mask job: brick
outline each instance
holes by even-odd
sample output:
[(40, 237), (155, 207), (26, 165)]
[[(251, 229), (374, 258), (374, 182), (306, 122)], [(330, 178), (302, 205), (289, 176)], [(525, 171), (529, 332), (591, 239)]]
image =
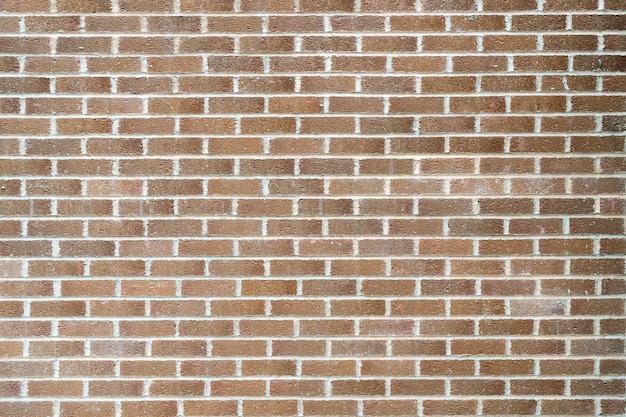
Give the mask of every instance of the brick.
[(129, 0), (121, 0), (119, 3), (120, 10), (123, 12), (173, 12), (173, 1), (171, 0), (162, 1), (150, 0), (133, 1)]
[(85, 15), (85, 27), (88, 32), (111, 32), (126, 33), (139, 31), (141, 26), (139, 16), (127, 16)]
[(334, 360), (329, 364), (333, 365), (329, 367), (325, 361), (319, 360), (305, 360), (302, 365), (302, 369), (303, 375), (310, 376), (354, 376), (356, 367), (355, 362), (351, 360)]
[[(63, 336), (89, 336), (91, 335), (105, 337), (113, 337), (113, 323), (93, 321), (69, 321), (63, 322), (63, 321), (59, 323), (59, 334)], [(80, 342), (80, 346), (76, 350), (80, 356), (84, 355), (82, 342)], [(58, 356), (62, 354), (63, 350), (59, 353), (54, 353), (53, 356)], [(110, 292), (106, 295), (111, 295)]]
[(270, 16), (270, 32), (292, 32), (294, 27), (298, 27), (307, 32), (323, 32), (324, 28), (323, 17), (314, 15), (286, 16), (277, 15), (275, 16)]
[(167, 381), (154, 381), (150, 387), (151, 394), (155, 396), (180, 396), (178, 397), (197, 396), (202, 395), (204, 391), (204, 381), (192, 381), (194, 380), (176, 381), (171, 380)]
[(76, 279), (76, 280), (67, 281), (63, 282), (61, 290), (63, 295), (74, 296), (112, 296), (115, 292), (115, 282), (110, 280), (100, 280), (97, 287), (90, 285), (90, 280), (80, 280)]
[(202, 376), (206, 375), (219, 376), (230, 376), (235, 374), (235, 362), (231, 360), (217, 360), (209, 359), (211, 360), (201, 359), (186, 359), (182, 361), (181, 368), (181, 375), (186, 376)]
[(60, 408), (61, 416), (84, 416), (93, 415), (93, 413), (115, 413), (115, 402), (95, 401), (82, 401), (80, 402), (61, 402)]
[(102, 118), (83, 119), (77, 118), (66, 119), (59, 119), (57, 122), (57, 133), (69, 135), (90, 134), (105, 134), (111, 132), (112, 121), (110, 119)]
[(481, 368), (481, 375), (500, 375), (504, 374), (511, 375), (526, 375), (532, 373), (533, 365), (532, 361), (528, 360), (483, 360), (480, 362)]
[(48, 33), (57, 32), (77, 32), (80, 28), (80, 20), (78, 16), (29, 16), (25, 18), (26, 27), (28, 32), (50, 32)]
[(568, 412), (574, 411), (575, 415), (580, 415), (590, 413), (594, 409), (593, 401), (587, 400), (571, 400), (564, 399), (560, 400), (548, 400), (542, 401), (542, 412), (548, 415), (554, 415), (563, 413), (565, 410), (569, 410)]
[(163, 401), (152, 400), (148, 401), (134, 402), (132, 401), (124, 402), (122, 408), (122, 417), (134, 416), (149, 417), (147, 416), (158, 415), (166, 417), (174, 417), (177, 413), (177, 405), (176, 401), (165, 400)]
[(228, 12), (233, 11), (233, 7), (232, 2), (223, 0), (219, 1), (199, 0), (182, 0), (180, 6), (182, 11), (187, 12)]
[(490, 380), (468, 379), (466, 380), (455, 380), (451, 381), (451, 392), (455, 395), (504, 395), (504, 381), (500, 380)]
[(243, 406), (244, 412), (249, 415), (259, 416), (270, 415), (292, 415), (297, 409), (297, 400), (245, 400)]
[(114, 381), (109, 381), (103, 380), (101, 381), (90, 381), (89, 386), (89, 390), (98, 396), (104, 396), (108, 397), (113, 396), (135, 396), (141, 393), (143, 389), (143, 382), (134, 380)]
[(280, 316), (284, 315), (289, 316), (296, 316), (301, 315), (304, 310), (306, 314), (310, 316), (323, 316), (325, 313), (325, 308), (324, 303), (319, 301), (278, 300), (272, 302), (272, 314), (276, 316)]
[(348, 36), (338, 37), (307, 36), (302, 41), (302, 50), (314, 52), (352, 52), (356, 51), (356, 38)]
[(537, 400), (515, 400), (486, 400), (483, 405), (483, 410), (486, 415), (518, 414), (523, 415), (530, 415), (534, 414), (537, 407)]
[(301, 321), (301, 326), (300, 330), (302, 335), (315, 336), (323, 336), (321, 335), (329, 336), (352, 335), (354, 331), (354, 323), (350, 320), (328, 320), (320, 321), (305, 320)]
[(423, 320), (420, 326), (420, 331), (422, 335), (439, 335), (443, 334), (448, 335), (464, 335), (473, 334), (474, 328), (473, 322), (469, 320), (450, 320), (446, 321), (442, 320)]
[(153, 342), (153, 356), (206, 356), (207, 348), (205, 340), (189, 340), (167, 341), (158, 341)]
[(312, 117), (302, 118), (301, 133), (310, 134), (318, 134), (329, 133), (336, 134), (354, 133), (354, 119), (347, 117), (326, 117), (322, 118)]
[(67, 397), (78, 397), (82, 395), (82, 381), (67, 381), (62, 383), (58, 381), (48, 380), (36, 380), (29, 382), (29, 395), (33, 397), (37, 397), (53, 395)]
[(425, 400), (423, 404), (424, 408), (424, 415), (470, 415), (476, 413), (477, 402), (473, 400)]
[(257, 53), (261, 52), (266, 53), (273, 53), (290, 52), (294, 51), (294, 44), (295, 46), (294, 38), (289, 36), (273, 36), (271, 37), (243, 37), (240, 42), (240, 48), (243, 53)]
[(138, 301), (125, 301), (112, 300), (108, 301), (103, 301), (91, 302), (91, 316), (128, 316), (143, 315), (145, 310), (145, 303)]
[(209, 410), (216, 415), (235, 415), (237, 412), (237, 401), (205, 400), (184, 400), (184, 410), (187, 415), (200, 415), (208, 410)]
[(420, 57), (414, 56), (402, 56), (396, 57), (392, 60), (392, 66), (395, 72), (405, 73), (406, 72), (431, 73), (443, 73), (445, 69), (445, 61), (443, 57), (435, 56), (424, 56)]
[(348, 12), (353, 11), (353, 1), (349, 0), (325, 0), (316, 2), (309, 0), (304, 0), (300, 6), (301, 11), (306, 12)]

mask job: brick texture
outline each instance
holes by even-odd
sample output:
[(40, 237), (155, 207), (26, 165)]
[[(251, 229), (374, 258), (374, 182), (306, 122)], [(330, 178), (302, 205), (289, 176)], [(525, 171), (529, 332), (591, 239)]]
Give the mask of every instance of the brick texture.
[(626, 283), (626, 200), (626, 1), (612, 0), (2, 0), (0, 10), (0, 415), (11, 417), (354, 416), (546, 415), (626, 416)]

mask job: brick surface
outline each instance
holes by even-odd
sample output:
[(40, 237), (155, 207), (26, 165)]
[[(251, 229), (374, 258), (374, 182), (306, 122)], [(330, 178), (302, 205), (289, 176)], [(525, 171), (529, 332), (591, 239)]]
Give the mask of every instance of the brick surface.
[(348, 416), (553, 415), (620, 416), (625, 414), (626, 252), (626, 180), (626, 2), (619, 0), (9, 0), (0, 2), (0, 391), (1, 415), (19, 417)]

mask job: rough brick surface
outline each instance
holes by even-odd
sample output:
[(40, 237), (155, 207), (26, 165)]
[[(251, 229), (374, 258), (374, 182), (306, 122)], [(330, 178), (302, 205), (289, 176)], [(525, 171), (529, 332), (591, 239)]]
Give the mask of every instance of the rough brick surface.
[(626, 306), (625, 261), (626, 1), (617, 0), (5, 0), (0, 1), (0, 415), (12, 417), (355, 416), (545, 415), (626, 416)]

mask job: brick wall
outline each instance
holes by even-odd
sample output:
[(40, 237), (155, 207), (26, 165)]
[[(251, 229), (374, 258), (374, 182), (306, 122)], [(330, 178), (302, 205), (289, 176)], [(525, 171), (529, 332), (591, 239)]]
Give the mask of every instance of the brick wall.
[(0, 9), (0, 414), (12, 417), (105, 417), (244, 416), (621, 415), (625, 413), (625, 259), (626, 1), (615, 0), (1, 0)]

